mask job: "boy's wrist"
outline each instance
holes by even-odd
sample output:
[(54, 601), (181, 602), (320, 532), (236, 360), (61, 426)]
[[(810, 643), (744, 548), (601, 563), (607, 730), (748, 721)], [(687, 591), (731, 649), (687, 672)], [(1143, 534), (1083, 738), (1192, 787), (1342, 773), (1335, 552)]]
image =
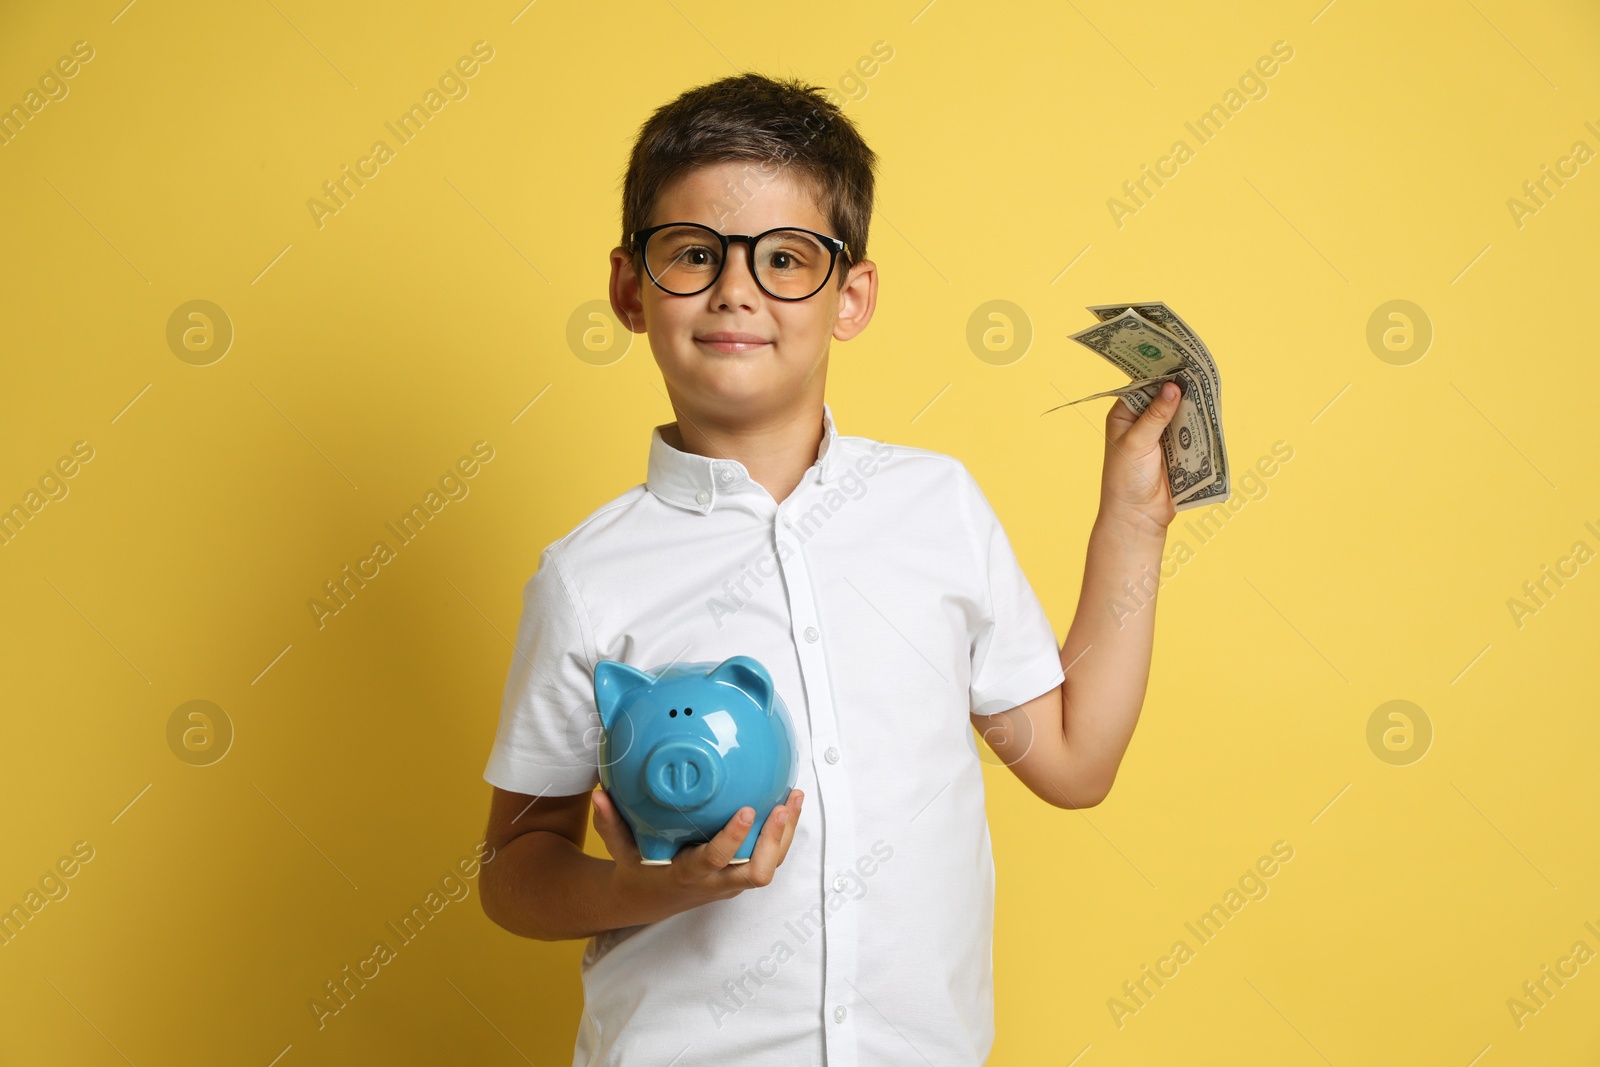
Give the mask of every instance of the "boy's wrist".
[(1094, 528), (1130, 546), (1139, 547), (1153, 545), (1159, 549), (1165, 544), (1167, 527), (1142, 512), (1118, 506), (1108, 506), (1103, 502), (1094, 522)]
[(628, 876), (637, 872), (625, 871), (621, 862), (612, 859), (606, 878), (606, 913), (615, 921), (614, 928), (637, 925), (650, 920), (640, 919), (639, 883)]
[(643, 876), (656, 870), (641, 871), (637, 860), (623, 861), (612, 860), (606, 879), (608, 915), (613, 921), (612, 928), (635, 926), (660, 921), (686, 908), (681, 902), (661, 898), (658, 892), (661, 880)]

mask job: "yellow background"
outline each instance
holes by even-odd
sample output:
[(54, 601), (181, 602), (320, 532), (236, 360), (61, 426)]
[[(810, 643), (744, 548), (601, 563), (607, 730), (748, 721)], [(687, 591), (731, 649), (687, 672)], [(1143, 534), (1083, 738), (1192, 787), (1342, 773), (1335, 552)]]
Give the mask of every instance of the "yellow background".
[[(604, 296), (627, 150), (639, 122), (682, 89), (743, 69), (797, 74), (834, 89), (883, 161), (869, 252), (883, 273), (876, 322), (834, 354), (829, 396), (842, 432), (950, 452), (968, 462), (998, 510), (1060, 636), (1071, 621), (1098, 490), (1105, 401), (1038, 416), (1050, 404), (1116, 384), (1116, 374), (1067, 338), (1100, 302), (1165, 299), (1203, 335), (1220, 363), (1233, 480), (1282, 440), (1294, 453), (1207, 545), (1173, 524), (1195, 552), (1162, 589), (1152, 678), (1142, 720), (1111, 798), (1085, 813), (1048, 809), (999, 766), (986, 770), (998, 882), (995, 1064), (1591, 1064), (1600, 1053), (1600, 962), (1590, 962), (1519, 1029), (1506, 1002), (1600, 926), (1595, 650), (1600, 564), (1590, 562), (1519, 629), (1506, 602), (1600, 525), (1592, 433), (1600, 162), (1590, 162), (1519, 228), (1506, 202), (1600, 125), (1600, 13), (1579, 0), (1227, 5), (893, 3), (759, 7), (687, 0), (631, 5), (196, 3), (10, 4), (0, 18), (0, 103), (17, 102), (80, 39), (95, 55), (0, 153), (6, 220), (1, 272), (0, 505), (18, 502), (81, 439), (95, 455), (0, 553), (4, 711), (0, 904), (18, 903), (79, 840), (95, 855), (0, 953), (0, 1059), (7, 1063), (566, 1063), (580, 1010), (579, 943), (521, 941), (485, 920), (472, 887), (320, 1031), (307, 1005), (481, 840), (490, 790), (482, 779), (525, 582), (543, 546), (644, 476), (649, 427), (672, 418), (645, 341), (582, 359), (566, 339), (573, 312)], [(305, 604), (480, 439), (496, 457), (340, 614), (318, 630)], [(338, 214), (317, 227), (306, 205), (480, 39), (495, 56)], [(1280, 839), (1295, 857), (1120, 1029), (1107, 1005)], [(236, 336), (222, 360), (195, 367), (167, 346), (168, 317), (195, 298), (224, 308)], [(173, 710), (196, 698), (222, 707), (236, 734), (220, 762), (188, 766), (166, 741)], [(1395, 298), (1424, 308), (1435, 338), (1420, 361), (1391, 366), (1367, 346), (1368, 317)], [(1422, 760), (1396, 767), (1367, 747), (1368, 717), (1393, 698), (1422, 707), (1434, 736)], [(1022, 358), (981, 360), (966, 342), (969, 316), (990, 299), (1022, 307), (1034, 337)], [(1208, 145), (1184, 130), (1280, 39), (1295, 52)], [(1182, 137), (1196, 154), (1120, 229), (1106, 202)], [(893, 59), (851, 78), (880, 40)]]

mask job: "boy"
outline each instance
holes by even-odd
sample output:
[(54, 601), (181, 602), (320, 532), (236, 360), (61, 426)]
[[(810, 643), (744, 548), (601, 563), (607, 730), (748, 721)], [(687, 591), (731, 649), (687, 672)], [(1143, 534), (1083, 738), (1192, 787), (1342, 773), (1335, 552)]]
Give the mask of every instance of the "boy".
[[(623, 243), (612, 252), (611, 301), (619, 318), (648, 337), (677, 420), (652, 430), (646, 481), (602, 506), (544, 551), (526, 597), (486, 780), (495, 786), (487, 837), (497, 853), (481, 884), (485, 913), (511, 932), (544, 940), (588, 937), (575, 1065), (980, 1065), (993, 1045), (992, 930), (994, 875), (974, 727), (1035, 795), (1060, 808), (1096, 805), (1108, 792), (1142, 706), (1153, 640), (1153, 607), (1117, 621), (1106, 606), (1157, 567), (1173, 511), (1157, 439), (1177, 406), (1174, 386), (1137, 419), (1119, 402), (1108, 416), (1100, 508), (1090, 539), (1079, 609), (1061, 648), (993, 510), (962, 463), (941, 453), (839, 434), (823, 395), (830, 341), (857, 337), (873, 316), (878, 271), (865, 256), (875, 157), (845, 117), (816, 90), (747, 73), (689, 91), (657, 111), (641, 128), (624, 184)], [(668, 866), (643, 865), (630, 832), (598, 781), (592, 669), (604, 657), (646, 670), (675, 661), (718, 661), (742, 653), (766, 665), (796, 724), (799, 787), (767, 816), (749, 862), (730, 862), (757, 814), (746, 807), (708, 843), (682, 849)], [(589, 808), (612, 861), (583, 852)]]

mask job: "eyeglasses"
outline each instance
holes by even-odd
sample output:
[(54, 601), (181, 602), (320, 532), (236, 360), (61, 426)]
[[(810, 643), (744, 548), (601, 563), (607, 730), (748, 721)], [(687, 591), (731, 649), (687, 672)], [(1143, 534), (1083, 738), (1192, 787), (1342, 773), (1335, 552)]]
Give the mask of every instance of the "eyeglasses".
[(820, 291), (831, 276), (840, 253), (850, 256), (848, 246), (840, 239), (797, 227), (774, 228), (757, 235), (723, 234), (706, 226), (690, 223), (669, 223), (635, 231), (629, 238), (641, 252), (648, 275), (657, 286), (671, 295), (688, 296), (705, 291), (718, 280), (727, 262), (730, 242), (746, 244), (753, 277), (760, 288), (771, 298), (789, 301), (805, 300)]

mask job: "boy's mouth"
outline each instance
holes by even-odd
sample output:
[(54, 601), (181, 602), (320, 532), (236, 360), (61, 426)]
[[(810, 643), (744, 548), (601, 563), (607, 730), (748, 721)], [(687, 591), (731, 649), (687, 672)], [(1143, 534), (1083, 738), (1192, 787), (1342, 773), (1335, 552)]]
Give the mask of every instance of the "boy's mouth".
[(738, 332), (715, 332), (693, 338), (697, 343), (724, 353), (739, 353), (753, 350), (771, 343), (771, 342), (754, 334)]

